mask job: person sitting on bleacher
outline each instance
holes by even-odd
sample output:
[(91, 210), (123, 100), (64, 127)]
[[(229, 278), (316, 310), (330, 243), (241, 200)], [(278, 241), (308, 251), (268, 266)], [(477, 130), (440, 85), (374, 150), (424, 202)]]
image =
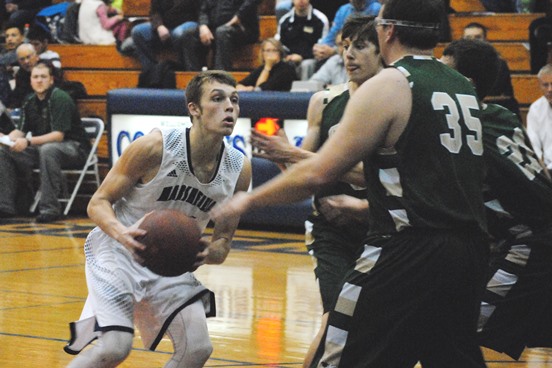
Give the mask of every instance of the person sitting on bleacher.
[(17, 64), (16, 48), (24, 42), (23, 26), (19, 26), (13, 23), (7, 23), (4, 33), (5, 37), (5, 42), (4, 46), (0, 50), (0, 67), (1, 67), (11, 72), (11, 68)]
[(49, 62), (55, 68), (56, 78), (61, 78), (61, 71), (62, 66), (60, 56), (58, 53), (52, 50), (48, 49), (48, 47), (50, 40), (50, 34), (43, 29), (42, 27), (38, 26), (31, 26), (29, 31), (27, 35), (28, 42), (33, 46), (40, 60)]
[(82, 0), (78, 15), (78, 26), (79, 38), (84, 44), (101, 45), (111, 45), (116, 44), (118, 49), (126, 38), (127, 34), (127, 24), (121, 11), (110, 6), (110, 0)]
[(19, 65), (19, 69), (15, 75), (15, 87), (9, 94), (7, 107), (10, 109), (20, 108), (26, 96), (33, 92), (30, 80), (31, 72), (32, 68), (38, 63), (39, 58), (33, 45), (26, 43), (19, 45), (16, 51)]
[[(499, 73), (494, 86), (487, 96), (486, 100), (490, 102), (498, 104), (510, 110), (520, 117), (521, 115), (518, 102), (515, 97), (511, 79), (511, 74), (507, 63), (503, 58), (499, 58)], [(465, 26), (463, 32), (463, 38), (468, 39), (475, 39), (488, 42), (487, 39), (487, 28), (483, 25), (476, 22), (472, 22)]]
[(313, 46), (313, 53), (318, 62), (318, 67), (322, 66), (331, 56), (335, 55), (338, 51), (336, 44), (336, 37), (343, 27), (344, 23), (349, 17), (357, 15), (369, 15), (374, 16), (378, 15), (381, 5), (379, 1), (375, 0), (350, 0), (349, 4), (342, 5), (338, 10), (332, 22), (332, 25), (327, 35), (318, 43)]
[(135, 55), (141, 64), (144, 71), (150, 69), (157, 63), (156, 52), (163, 45), (169, 44), (176, 51), (180, 64), (185, 65), (183, 57), (185, 37), (190, 32), (196, 33), (198, 26), (199, 0), (152, 0), (150, 10), (150, 21), (136, 25), (132, 30), (132, 39), (135, 45)]
[(285, 56), (285, 51), (281, 42), (273, 38), (268, 38), (262, 42), (261, 49), (261, 59), (263, 64), (254, 70), (237, 84), (237, 91), (290, 91), (293, 81), (297, 79), (295, 66), (284, 60)]
[(529, 110), (527, 117), (527, 132), (533, 146), (535, 154), (539, 157), (550, 172), (552, 172), (552, 64), (547, 64), (542, 67), (537, 75), (540, 88), (542, 92), (542, 96), (531, 104)]
[(314, 72), (316, 63), (313, 53), (313, 45), (328, 33), (329, 27), (329, 23), (327, 18), (323, 13), (316, 9), (311, 5), (310, 0), (293, 0), (293, 8), (279, 20), (276, 38), (280, 40), (288, 52), (286, 60), (296, 64), (299, 76), (301, 80), (308, 80)]
[(241, 46), (257, 42), (260, 34), (257, 6), (260, 0), (202, 0), (199, 15), (199, 28), (197, 32), (186, 34), (183, 41), (185, 65), (187, 70), (198, 71), (208, 64), (206, 58), (209, 49), (214, 49), (214, 69), (228, 71), (232, 70), (232, 56), (235, 50)]
[(336, 41), (337, 53), (329, 58), (310, 78), (309, 81), (320, 82), (324, 88), (329, 86), (342, 84), (347, 82), (349, 78), (344, 64), (343, 53), (343, 48), (341, 30), (336, 37)]
[(90, 143), (86, 138), (77, 107), (67, 93), (55, 87), (52, 67), (40, 61), (31, 71), (31, 83), (34, 93), (27, 97), (22, 106), (21, 119), (17, 128), (9, 133), (9, 143), (0, 145), (0, 192), (0, 217), (11, 217), (16, 215), (16, 199), (20, 183), (30, 183), (33, 168), (38, 167), (40, 171), (40, 186), (41, 196), (39, 204), (39, 214), (35, 221), (43, 223), (57, 221), (61, 216), (61, 207), (57, 196), (62, 193), (63, 179), (61, 167), (83, 165), (87, 158), (90, 147)]
[(4, 31), (5, 37), (5, 45), (0, 50), (0, 100), (4, 105), (8, 105), (8, 98), (12, 88), (10, 83), (13, 79), (14, 75), (14, 66), (17, 66), (16, 48), (24, 42), (23, 27), (19, 27), (12, 23), (8, 23)]

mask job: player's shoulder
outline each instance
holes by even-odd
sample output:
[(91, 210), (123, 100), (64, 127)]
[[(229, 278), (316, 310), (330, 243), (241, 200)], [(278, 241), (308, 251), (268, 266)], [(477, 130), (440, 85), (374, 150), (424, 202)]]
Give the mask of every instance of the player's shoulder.
[(348, 86), (347, 82), (342, 84), (334, 85), (313, 94), (311, 98), (309, 104), (310, 102), (311, 107), (315, 107), (323, 109), (326, 105), (330, 103), (333, 99), (348, 90)]

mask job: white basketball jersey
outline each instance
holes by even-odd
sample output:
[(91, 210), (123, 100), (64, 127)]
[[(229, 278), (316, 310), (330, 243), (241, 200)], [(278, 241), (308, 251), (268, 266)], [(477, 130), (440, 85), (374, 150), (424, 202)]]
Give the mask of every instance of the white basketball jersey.
[(124, 197), (115, 203), (114, 208), (117, 217), (124, 225), (128, 226), (134, 223), (148, 212), (154, 209), (168, 208), (179, 210), (196, 219), (203, 231), (209, 221), (209, 212), (215, 205), (232, 196), (244, 162), (244, 155), (225, 141), (221, 147), (220, 159), (215, 173), (209, 182), (205, 183), (200, 182), (194, 174), (190, 155), (189, 128), (173, 128), (171, 129), (160, 129), (163, 136), (164, 151), (160, 168), (154, 179), (145, 184), (139, 184)]

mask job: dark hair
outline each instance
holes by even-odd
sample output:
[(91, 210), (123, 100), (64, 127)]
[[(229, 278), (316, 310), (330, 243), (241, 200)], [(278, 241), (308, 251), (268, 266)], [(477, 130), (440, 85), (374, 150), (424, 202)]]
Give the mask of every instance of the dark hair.
[(487, 31), (488, 31), (487, 27), (486, 27), (480, 23), (476, 22), (471, 22), (464, 27), (464, 31), (465, 29), (474, 28), (478, 28), (482, 30), (485, 39), (487, 36)]
[(28, 40), (37, 40), (41, 42), (47, 41), (50, 42), (51, 40), (50, 33), (48, 32), (43, 28), (39, 26), (34, 25), (30, 27), (30, 28), (27, 36)]
[(47, 68), (49, 71), (50, 76), (55, 77), (55, 70), (51, 62), (50, 62), (46, 60), (39, 60), (36, 65), (31, 68), (31, 70), (35, 69), (36, 68)]
[(439, 26), (443, 18), (446, 14), (445, 5), (443, 0), (386, 0), (383, 4), (382, 18), (387, 19), (404, 21), (422, 24), (431, 24), (438, 27), (430, 28), (395, 25), (396, 34), (400, 42), (406, 46), (425, 50), (434, 48), (439, 41), (440, 33)]
[(4, 29), (5, 30), (12, 28), (17, 28), (22, 36), (24, 33), (24, 26), (21, 24), (10, 21), (8, 21), (5, 26)]
[(229, 85), (236, 88), (237, 83), (233, 76), (229, 73), (225, 71), (219, 70), (213, 70), (211, 71), (206, 71), (198, 73), (188, 84), (186, 87), (185, 94), (187, 103), (194, 103), (198, 105), (201, 99), (203, 92), (202, 88), (205, 83), (212, 82), (217, 82)]
[(342, 39), (349, 38), (353, 42), (359, 41), (368, 42), (372, 43), (376, 48), (376, 52), (380, 53), (378, 39), (374, 21), (375, 17), (373, 16), (353, 16), (348, 18), (344, 25), (342, 29)]
[(479, 98), (482, 99), (486, 96), (494, 85), (498, 76), (499, 66), (499, 56), (496, 50), (490, 43), (474, 39), (460, 39), (450, 43), (443, 51), (443, 55), (452, 57), (454, 60), (454, 67), (458, 72), (472, 80), (475, 86)]

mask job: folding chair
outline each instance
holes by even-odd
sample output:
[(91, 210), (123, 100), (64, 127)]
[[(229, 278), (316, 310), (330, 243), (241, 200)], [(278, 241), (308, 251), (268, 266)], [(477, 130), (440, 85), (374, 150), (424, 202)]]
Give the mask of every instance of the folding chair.
[[(59, 201), (66, 204), (63, 214), (67, 215), (77, 195), (81, 196), (90, 196), (78, 193), (80, 188), (83, 183), (91, 183), (99, 187), (100, 183), (100, 179), (98, 165), (97, 148), (105, 127), (104, 122), (98, 118), (83, 117), (81, 120), (87, 136), (91, 141), (92, 148), (83, 167), (79, 169), (62, 169), (65, 179), (69, 175), (79, 175), (78, 179), (74, 186), (70, 196), (65, 195), (63, 198), (59, 198)], [(35, 211), (40, 200), (41, 194), (40, 189), (35, 195), (35, 197), (30, 209), (31, 213)], [(92, 178), (85, 180), (86, 176), (93, 176)], [(67, 194), (67, 190), (63, 190), (63, 194)], [(38, 173), (39, 169), (35, 169), (34, 172)]]

